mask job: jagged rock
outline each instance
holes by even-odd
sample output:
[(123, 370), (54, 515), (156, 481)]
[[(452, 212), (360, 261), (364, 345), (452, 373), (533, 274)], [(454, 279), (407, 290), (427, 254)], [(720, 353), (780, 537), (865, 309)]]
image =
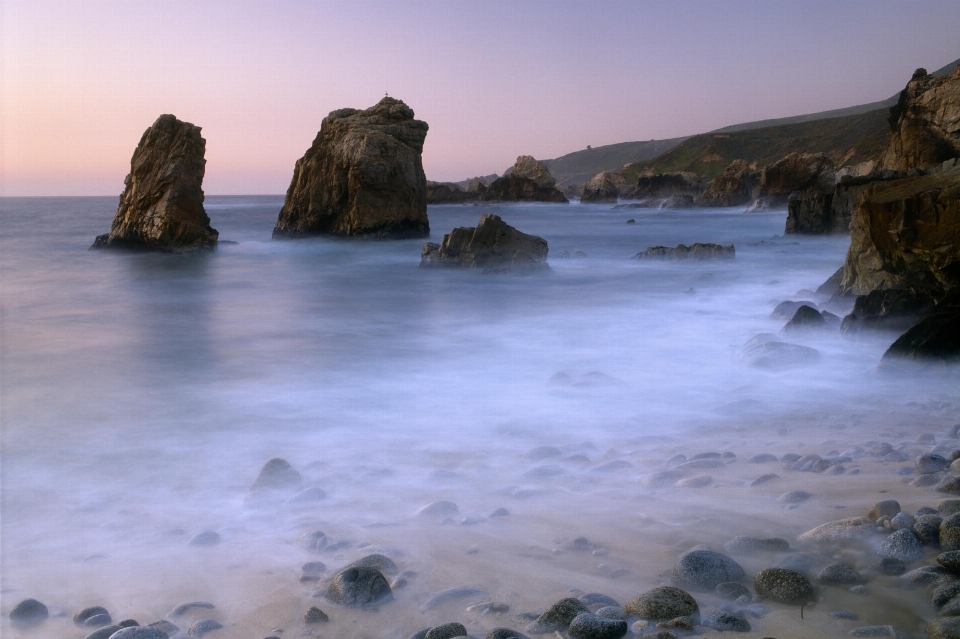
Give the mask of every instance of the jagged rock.
[(144, 133), (131, 159), (131, 170), (125, 179), (125, 187), (109, 233), (97, 236), (91, 248), (121, 248), (181, 252), (216, 248), (219, 233), (210, 226), (210, 220), (203, 207), (204, 197), (202, 188), (205, 166), (205, 141), (200, 134), (201, 128), (179, 120), (173, 115), (165, 114), (160, 116)]
[(442, 243), (424, 243), (421, 255), (421, 267), (446, 267), (479, 268), (486, 272), (533, 272), (550, 270), (547, 264), (548, 245), (546, 240), (536, 236), (525, 234), (508, 225), (497, 215), (483, 214), (476, 228), (456, 228), (444, 237)]
[(735, 255), (735, 249), (733, 245), (721, 245), (710, 243), (695, 243), (690, 246), (679, 244), (674, 248), (660, 246), (650, 247), (635, 255), (633, 259), (648, 260), (683, 260), (687, 259), (700, 260), (716, 258), (723, 259), (733, 259)]
[(512, 175), (525, 178), (532, 180), (540, 187), (544, 189), (552, 188), (556, 186), (556, 181), (545, 164), (528, 155), (524, 155), (518, 157), (515, 163), (508, 173)]
[(782, 159), (762, 168), (757, 196), (764, 199), (771, 207), (783, 205), (793, 193), (829, 193), (833, 191), (835, 184), (834, 162), (824, 154), (791, 153)]
[(842, 333), (855, 335), (863, 330), (893, 330), (901, 332), (911, 327), (924, 314), (932, 310), (934, 306), (934, 301), (929, 294), (917, 291), (889, 289), (885, 290), (876, 290), (856, 298), (853, 309), (843, 320), (841, 327)]
[(695, 204), (694, 196), (687, 194), (677, 194), (669, 197), (660, 204), (660, 209), (687, 208), (693, 208)]
[(743, 205), (750, 201), (755, 181), (746, 162), (738, 159), (733, 161), (724, 171), (708, 184), (702, 195), (696, 201), (697, 205), (702, 206), (725, 207)]
[(596, 175), (586, 182), (584, 185), (581, 197), (581, 202), (603, 203), (616, 203), (620, 192), (612, 173), (605, 171)]
[(847, 254), (841, 291), (861, 295), (880, 289), (897, 289), (921, 291), (937, 298), (960, 283), (960, 166), (931, 175), (897, 180), (875, 185), (865, 192), (855, 208), (851, 225), (851, 244)]
[(705, 187), (701, 179), (697, 174), (690, 172), (682, 172), (680, 173), (665, 173), (649, 175), (640, 175), (632, 195), (634, 199), (658, 198), (663, 199), (676, 195), (689, 195), (693, 197), (699, 197), (703, 192)]
[(450, 184), (426, 181), (426, 198), (427, 204), (438, 204), (461, 203), (476, 201), (480, 195), (475, 191), (467, 191), (461, 190), (458, 186)]
[(298, 161), (273, 233), (274, 238), (292, 238), (323, 234), (383, 238), (406, 237), (422, 237), (430, 234), (427, 214), (426, 183), (421, 156), (428, 124), (414, 119), (414, 111), (400, 100), (385, 96), (377, 105), (365, 110), (341, 109), (331, 112), (322, 122), (320, 130), (309, 150)]
[(897, 105), (891, 109), (889, 121), (892, 133), (888, 145), (880, 157), (880, 165), (884, 168), (905, 171), (915, 168), (930, 168), (952, 158), (960, 156), (960, 66), (952, 76), (931, 76), (923, 69), (918, 69), (900, 95)]
[(881, 363), (881, 368), (895, 367), (906, 362), (929, 362), (950, 363), (960, 361), (960, 288), (955, 288), (932, 310), (922, 317), (919, 321), (896, 340), (884, 354)]

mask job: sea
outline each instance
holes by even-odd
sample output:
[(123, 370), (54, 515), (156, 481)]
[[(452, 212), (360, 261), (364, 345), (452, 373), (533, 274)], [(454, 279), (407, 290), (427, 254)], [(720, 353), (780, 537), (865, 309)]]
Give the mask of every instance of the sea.
[[(752, 367), (737, 354), (754, 335), (779, 332), (786, 321), (770, 314), (784, 300), (811, 300), (841, 315), (850, 307), (814, 293), (843, 263), (850, 237), (784, 235), (786, 211), (615, 209), (610, 205), (568, 204), (430, 206), (430, 242), (491, 212), (519, 230), (548, 240), (550, 273), (528, 276), (419, 268), (422, 240), (270, 239), (283, 196), (208, 196), (205, 207), (222, 241), (217, 251), (190, 255), (87, 250), (96, 235), (109, 231), (117, 198), (0, 198), (0, 595), (4, 616), (19, 599), (35, 597), (66, 618), (85, 605), (107, 604), (116, 614), (151, 621), (186, 600), (213, 601), (257, 637), (284, 622), (285, 598), (300, 616), (312, 595), (297, 579), (306, 557), (295, 541), (302, 532), (321, 528), (342, 550), (321, 557), (332, 569), (370, 547), (418, 568), (423, 591), (410, 600), (413, 606), (432, 590), (478, 582), (491, 592), (498, 586), (440, 561), (486, 545), (455, 537), (463, 523), (480, 532), (496, 507), (530, 512), (531, 522), (501, 534), (512, 543), (547, 546), (564, 536), (602, 534), (564, 506), (563, 494), (588, 494), (593, 488), (559, 462), (561, 454), (592, 466), (643, 446), (664, 452), (718, 429), (735, 429), (745, 439), (773, 437), (786, 424), (829, 422), (840, 428), (899, 413), (952, 420), (959, 388), (955, 370), (925, 375), (876, 370), (895, 333), (842, 336), (838, 329), (783, 338), (818, 350), (819, 361), (781, 371)], [(293, 511), (252, 507), (246, 493), (265, 462), (286, 459), (326, 499)], [(735, 245), (733, 260), (653, 261), (632, 259), (646, 247), (698, 242)], [(440, 498), (458, 503), (459, 513), (428, 543), (422, 541), (416, 511)], [(214, 530), (222, 541), (212, 550), (189, 546), (190, 538)], [(621, 479), (630, 487), (654, 469), (633, 462)], [(558, 498), (529, 509), (522, 498), (541, 489)], [(559, 573), (546, 578), (552, 595), (574, 579)], [(569, 476), (571, 483), (542, 488), (547, 476)], [(444, 539), (457, 539), (456, 551), (439, 547)], [(890, 428), (922, 427), (900, 421)]]

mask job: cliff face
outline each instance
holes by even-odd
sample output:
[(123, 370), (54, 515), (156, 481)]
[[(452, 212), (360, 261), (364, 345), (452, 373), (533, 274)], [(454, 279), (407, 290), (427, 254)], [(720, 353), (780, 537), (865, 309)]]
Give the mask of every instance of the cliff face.
[(880, 164), (882, 168), (905, 171), (915, 168), (930, 168), (948, 159), (960, 156), (960, 66), (951, 77), (935, 76), (928, 75), (924, 69), (918, 69), (899, 97), (897, 105), (892, 108), (889, 121), (892, 133), (889, 143), (881, 157)]
[(779, 161), (764, 167), (761, 173), (757, 196), (766, 200), (768, 206), (777, 206), (787, 202), (792, 193), (828, 193), (834, 189), (834, 162), (824, 154), (791, 153)]
[(299, 237), (323, 234), (380, 238), (419, 237), (428, 235), (426, 183), (421, 156), (428, 124), (414, 119), (414, 111), (401, 101), (386, 97), (368, 110), (342, 109), (331, 112), (322, 122), (320, 131), (309, 150), (296, 164), (290, 186), (273, 233), (274, 237)]
[(862, 194), (854, 210), (850, 226), (851, 244), (845, 263), (841, 291), (861, 296), (878, 289), (902, 289), (926, 292), (935, 298), (960, 285), (960, 167), (956, 166), (933, 174), (881, 183), (871, 187)]
[(205, 141), (200, 134), (201, 128), (179, 120), (173, 115), (166, 114), (161, 116), (144, 133), (131, 159), (131, 170), (125, 180), (125, 188), (109, 233), (98, 236), (91, 248), (126, 248), (180, 252), (216, 248), (219, 233), (210, 226), (210, 220), (203, 207), (204, 196), (202, 187), (205, 165)]
[(581, 197), (581, 202), (608, 203), (616, 203), (620, 192), (612, 174), (605, 171), (593, 177), (584, 185)]
[(708, 184), (704, 192), (696, 201), (697, 205), (723, 207), (743, 205), (748, 203), (751, 199), (754, 181), (747, 163), (742, 160), (733, 160), (724, 171)]

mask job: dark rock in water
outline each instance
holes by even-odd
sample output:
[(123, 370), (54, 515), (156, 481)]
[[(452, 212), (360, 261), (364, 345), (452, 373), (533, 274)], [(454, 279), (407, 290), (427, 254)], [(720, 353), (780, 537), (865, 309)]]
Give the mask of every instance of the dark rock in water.
[(796, 301), (788, 300), (778, 304), (771, 313), (770, 317), (774, 319), (789, 319), (793, 318), (801, 307), (806, 306), (814, 310), (819, 310), (819, 307), (813, 302), (804, 300), (802, 301)]
[(777, 500), (779, 503), (792, 504), (801, 503), (809, 499), (813, 496), (808, 492), (800, 490), (794, 490), (781, 494)]
[(328, 587), (326, 593), (327, 599), (336, 604), (346, 607), (356, 607), (392, 598), (391, 590), (387, 581), (380, 571), (371, 567), (358, 567), (343, 570), (336, 575)]
[(215, 620), (211, 619), (200, 619), (191, 625), (187, 632), (188, 635), (198, 639), (209, 633), (223, 628), (222, 624)]
[(960, 512), (960, 499), (948, 499), (941, 502), (937, 507), (937, 511), (945, 515), (951, 515)]
[(89, 628), (98, 628), (113, 623), (112, 617), (108, 614), (97, 614), (89, 617), (83, 625)]
[(308, 609), (304, 617), (304, 622), (308, 624), (321, 623), (329, 622), (329, 616), (319, 608), (314, 606)]
[(320, 130), (309, 150), (298, 161), (273, 233), (274, 238), (292, 238), (323, 234), (382, 238), (421, 237), (429, 234), (426, 193), (426, 180), (422, 166), (422, 148), (428, 129), (427, 123), (414, 119), (414, 111), (400, 100), (384, 96), (378, 104), (366, 110), (342, 109), (333, 111), (322, 121)]
[(960, 581), (952, 581), (940, 585), (935, 588), (931, 594), (931, 604), (939, 609), (948, 602), (960, 595)]
[(757, 573), (754, 579), (754, 586), (757, 594), (777, 602), (791, 604), (804, 604), (814, 599), (813, 587), (808, 578), (799, 572), (783, 568), (768, 568)]
[(827, 327), (825, 319), (821, 313), (807, 305), (804, 305), (799, 307), (794, 315), (781, 331), (781, 335), (787, 335), (806, 332), (813, 330), (822, 330)]
[(933, 167), (952, 158), (960, 157), (960, 80), (960, 71), (955, 71), (952, 76), (932, 76), (923, 69), (917, 69), (899, 97), (897, 105), (891, 109), (889, 121), (892, 132), (887, 146), (880, 158), (881, 166), (888, 169), (907, 171), (916, 167), (921, 169)]
[(476, 191), (465, 191), (460, 189), (458, 185), (433, 182), (428, 180), (426, 183), (426, 198), (427, 204), (442, 204), (463, 203), (476, 201), (479, 197), (480, 193)]
[(13, 608), (9, 614), (9, 619), (16, 624), (30, 624), (37, 623), (44, 620), (49, 616), (49, 612), (46, 606), (35, 599), (30, 598), (20, 602)]
[[(831, 192), (835, 186), (834, 163), (826, 154), (791, 153), (780, 160), (763, 168), (761, 172), (757, 196), (764, 199), (770, 207), (783, 206), (793, 194), (800, 195)], [(790, 228), (788, 216), (788, 229)]]
[(695, 623), (699, 623), (700, 611), (697, 602), (691, 595), (682, 589), (670, 586), (660, 586), (645, 592), (627, 602), (623, 607), (625, 611), (642, 619), (653, 621), (660, 621), (669, 620), (679, 617), (686, 617), (694, 619)]
[(584, 184), (583, 191), (581, 197), (581, 202), (602, 203), (616, 203), (620, 192), (612, 173), (604, 171), (593, 177)]
[(594, 611), (594, 614), (608, 619), (621, 620), (625, 621), (629, 619), (630, 615), (619, 606), (603, 606)]
[(545, 188), (538, 186), (534, 180), (512, 174), (496, 179), (480, 196), (480, 201), (517, 202), (532, 202), (569, 203), (568, 199), (562, 192), (555, 188)]
[(725, 544), (725, 548), (728, 552), (735, 553), (749, 553), (758, 551), (775, 552), (785, 552), (790, 550), (790, 546), (787, 540), (780, 538), (773, 538), (763, 539), (746, 536), (736, 536)]
[(419, 607), (421, 612), (429, 612), (453, 600), (475, 597), (488, 596), (487, 592), (481, 589), (470, 587), (459, 587), (442, 591), (432, 596), (423, 604)]
[(111, 625), (99, 629), (87, 635), (84, 639), (107, 639), (123, 628), (123, 626), (117, 625)]
[(568, 629), (568, 634), (571, 639), (619, 639), (628, 633), (627, 621), (607, 618), (587, 612), (581, 612), (571, 622)]
[(843, 267), (841, 266), (834, 273), (817, 288), (816, 293), (818, 295), (828, 296), (832, 297), (838, 294), (840, 289), (840, 285), (842, 281), (843, 273)]
[(576, 599), (566, 598), (556, 602), (545, 612), (538, 617), (528, 630), (537, 634), (543, 634), (549, 632), (566, 630), (577, 615), (584, 612), (590, 613), (585, 604)]
[(425, 243), (421, 255), (421, 267), (452, 267), (481, 269), (485, 272), (529, 272), (550, 271), (547, 264), (548, 246), (546, 240), (536, 236), (525, 234), (508, 225), (498, 216), (491, 214), (483, 214), (476, 228), (456, 228), (444, 237), (441, 244)]
[(903, 574), (900, 578), (902, 582), (911, 586), (921, 586), (939, 582), (945, 577), (952, 578), (956, 578), (954, 573), (939, 566), (925, 565)]
[(395, 575), (399, 573), (399, 567), (389, 558), (381, 554), (372, 554), (366, 556), (351, 563), (340, 570), (344, 571), (351, 568), (375, 568), (385, 575)]
[[(93, 617), (101, 615), (107, 615), (109, 618), (109, 612), (104, 607), (98, 606), (86, 608), (75, 614), (73, 621), (76, 626), (83, 626), (86, 624), (87, 620)], [(112, 622), (108, 621), (106, 622), (98, 625), (107, 625)]]
[(434, 502), (423, 507), (416, 512), (417, 516), (428, 518), (441, 518), (455, 515), (460, 512), (456, 504), (450, 501), (441, 500)]
[[(894, 342), (883, 355), (880, 367), (894, 367), (905, 362), (946, 364), (960, 361), (960, 285), (958, 285), (929, 312)], [(960, 255), (955, 263), (960, 267)], [(960, 212), (960, 196), (957, 207)], [(960, 186), (956, 189), (960, 195)]]
[(250, 488), (251, 492), (270, 490), (293, 490), (299, 487), (302, 479), (300, 474), (285, 460), (281, 458), (273, 458), (266, 463), (255, 481)]
[(923, 549), (921, 544), (913, 532), (907, 529), (901, 529), (890, 535), (880, 546), (877, 553), (884, 557), (890, 557), (901, 560), (907, 563), (919, 560), (923, 555)]
[(750, 463), (758, 463), (775, 462), (779, 460), (775, 455), (768, 453), (762, 453), (753, 456), (747, 461)]
[(600, 593), (586, 593), (579, 596), (578, 599), (587, 606), (596, 606), (594, 605), (619, 607), (620, 605), (616, 600), (611, 597)]
[(797, 539), (803, 543), (841, 543), (865, 539), (873, 535), (875, 530), (875, 524), (868, 517), (855, 517), (826, 523), (816, 527), (800, 535)]
[(951, 617), (942, 617), (931, 620), (927, 625), (926, 632), (928, 639), (956, 639), (960, 638), (960, 616), (953, 616)]
[(300, 491), (287, 500), (286, 503), (294, 505), (301, 504), (309, 504), (324, 500), (327, 496), (325, 491), (319, 487), (313, 486)]
[(939, 546), (940, 525), (943, 519), (937, 515), (920, 515), (918, 514), (912, 528), (913, 532), (924, 546)]
[(885, 500), (875, 504), (868, 513), (868, 518), (872, 521), (876, 521), (883, 517), (891, 518), (901, 512), (901, 506), (899, 502), (895, 500)]
[(111, 635), (110, 639), (169, 639), (169, 635), (161, 630), (148, 626), (137, 626), (124, 628)]
[(857, 615), (853, 613), (848, 611), (841, 610), (839, 611), (835, 611), (828, 614), (829, 618), (837, 620), (857, 620)]
[(722, 173), (709, 183), (703, 193), (695, 202), (700, 206), (725, 207), (744, 205), (750, 201), (756, 178), (752, 174), (746, 162), (738, 159), (726, 167)]
[(526, 635), (507, 628), (495, 628), (486, 635), (486, 639), (529, 639)]
[(329, 545), (329, 538), (321, 531), (312, 531), (303, 534), (297, 539), (296, 544), (299, 548), (312, 553), (320, 553)]
[(733, 245), (724, 246), (711, 243), (695, 243), (689, 246), (680, 244), (673, 248), (662, 246), (649, 247), (634, 256), (634, 259), (645, 260), (693, 260), (716, 259), (733, 259), (735, 255), (735, 249)]
[(899, 290), (876, 290), (864, 295), (858, 296), (851, 311), (843, 320), (840, 331), (845, 334), (857, 334), (864, 330), (888, 330), (902, 332), (911, 327), (920, 317), (934, 308), (934, 299), (928, 294), (919, 291)]
[[(160, 620), (146, 625), (148, 627), (159, 630), (171, 636), (176, 636), (180, 630), (176, 625), (166, 620)], [(131, 627), (140, 625), (131, 619), (126, 622), (120, 622), (120, 625), (124, 627)]]
[(780, 476), (774, 473), (767, 473), (759, 476), (750, 482), (749, 486), (755, 486), (760, 485), (769, 481), (780, 478)]
[(456, 637), (460, 637), (467, 636), (467, 630), (462, 624), (455, 622), (440, 625), (432, 628), (424, 634), (424, 639), (452, 639)]
[(204, 197), (202, 188), (205, 166), (205, 142), (200, 134), (201, 128), (179, 120), (173, 115), (161, 115), (144, 133), (131, 159), (131, 170), (125, 180), (125, 188), (109, 233), (98, 236), (91, 248), (118, 248), (180, 252), (216, 248), (219, 233), (210, 226), (210, 220), (203, 207)]
[(720, 631), (748, 632), (751, 630), (751, 626), (742, 613), (723, 610), (717, 610), (703, 617), (701, 625)]
[(850, 630), (849, 635), (855, 637), (885, 637), (889, 639), (897, 639), (898, 636), (892, 625), (875, 625), (873, 626), (863, 626)]
[(936, 559), (939, 564), (945, 568), (958, 572), (960, 572), (960, 550), (946, 551), (938, 555)]
[(650, 175), (639, 175), (633, 195), (634, 199), (657, 198), (665, 199), (675, 195), (687, 195), (695, 198), (703, 193), (705, 186), (698, 174), (688, 172), (680, 173), (665, 173)]
[(204, 531), (199, 533), (190, 539), (189, 545), (194, 546), (211, 546), (219, 544), (221, 540), (220, 535), (214, 531)]
[(916, 458), (916, 467), (918, 472), (922, 474), (935, 473), (947, 470), (952, 462), (940, 455), (930, 453), (921, 455)]
[(960, 494), (960, 477), (952, 475), (945, 475), (936, 486), (936, 491), (951, 494)]
[(817, 583), (825, 585), (850, 585), (863, 583), (865, 581), (862, 575), (851, 567), (843, 564), (831, 564), (822, 569), (816, 576)]
[(175, 618), (182, 616), (194, 610), (207, 609), (213, 609), (216, 607), (212, 604), (207, 602), (191, 602), (182, 604), (171, 610), (168, 616)]
[(732, 582), (725, 582), (717, 585), (715, 589), (716, 594), (725, 599), (731, 600), (736, 600), (743, 596), (750, 597), (750, 592), (748, 588), (740, 583)]
[(820, 360), (820, 354), (816, 349), (796, 344), (781, 341), (778, 336), (771, 334), (759, 334), (747, 342), (737, 354), (737, 359), (749, 365), (773, 371), (780, 371), (798, 367), (807, 366)]
[(673, 582), (678, 586), (703, 591), (713, 591), (719, 583), (742, 581), (745, 577), (745, 573), (740, 565), (731, 558), (721, 553), (705, 548), (694, 548), (681, 556), (673, 568)]

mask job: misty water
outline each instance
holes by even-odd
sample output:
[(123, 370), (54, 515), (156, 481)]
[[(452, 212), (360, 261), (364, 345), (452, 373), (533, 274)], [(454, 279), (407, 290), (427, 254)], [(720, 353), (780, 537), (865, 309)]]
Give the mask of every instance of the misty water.
[[(639, 481), (677, 452), (790, 453), (805, 434), (817, 442), (853, 431), (903, 437), (940, 429), (958, 417), (957, 375), (880, 374), (874, 369), (895, 335), (881, 334), (849, 339), (832, 332), (790, 339), (818, 349), (819, 363), (779, 372), (753, 368), (735, 358), (742, 345), (757, 333), (778, 333), (784, 322), (769, 315), (779, 301), (806, 298), (843, 263), (849, 237), (783, 237), (785, 210), (745, 214), (741, 209), (619, 210), (597, 205), (438, 206), (429, 208), (432, 242), (457, 226), (475, 226), (483, 211), (549, 241), (551, 274), (530, 277), (419, 269), (421, 241), (270, 240), (282, 197), (207, 197), (207, 211), (225, 243), (214, 253), (184, 256), (87, 250), (95, 235), (109, 230), (116, 198), (7, 198), (0, 200), (0, 294), (2, 298), (2, 592), (4, 615), (18, 600), (33, 596), (70, 615), (86, 605), (108, 605), (115, 617), (154, 621), (183, 601), (209, 600), (240, 637), (263, 637), (316, 603), (354, 624), (337, 636), (406, 636), (427, 625), (456, 618), (457, 605), (431, 614), (418, 609), (432, 593), (455, 586), (474, 585), (520, 610), (543, 609), (572, 588), (605, 592), (624, 600), (662, 582), (676, 555), (672, 542), (719, 543), (738, 533), (789, 536), (830, 519), (828, 509), (760, 512), (752, 497), (728, 486), (714, 489), (708, 499), (645, 489)], [(310, 595), (318, 586), (298, 583), (302, 563), (319, 558), (328, 572), (375, 549), (419, 576), (378, 611), (341, 611)], [(252, 504), (244, 500), (263, 463), (276, 456), (287, 460), (327, 498), (307, 504)], [(652, 263), (629, 259), (645, 247), (696, 242), (733, 243), (735, 260)], [(455, 501), (461, 512), (445, 525), (413, 516), (420, 507), (440, 499)], [(322, 529), (339, 549), (314, 557), (295, 545), (299, 534)], [(555, 553), (580, 534), (610, 553)], [(217, 530), (223, 541), (208, 549), (188, 545), (194, 534)], [(83, 636), (53, 620), (35, 636)], [(558, 447), (562, 454), (539, 459), (527, 452), (542, 446)], [(631, 546), (645, 529), (652, 532), (647, 552)], [(502, 506), (510, 516), (486, 518)], [(735, 529), (745, 517), (752, 529)]]

